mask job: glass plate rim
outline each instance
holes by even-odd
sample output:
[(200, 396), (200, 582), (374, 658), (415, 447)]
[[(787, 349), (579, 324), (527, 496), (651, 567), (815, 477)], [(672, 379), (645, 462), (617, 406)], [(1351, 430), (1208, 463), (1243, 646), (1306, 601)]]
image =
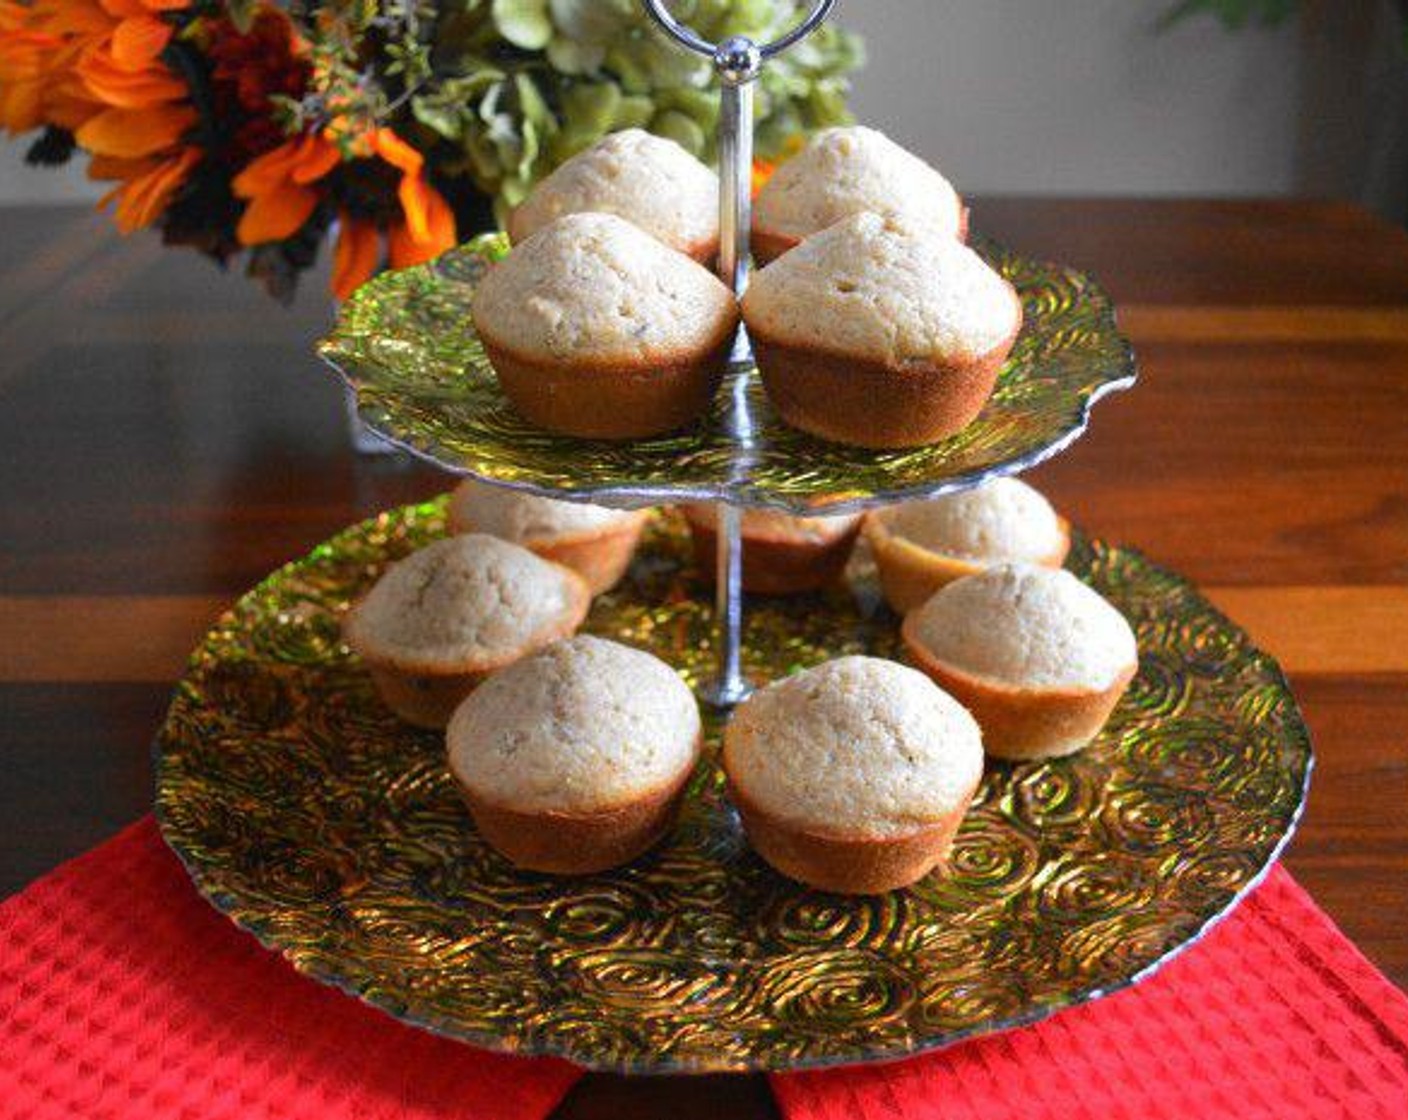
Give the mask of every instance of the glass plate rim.
[[(847, 515), (903, 501), (922, 499), (970, 489), (990, 480), (1018, 475), (1063, 452), (1088, 431), (1095, 405), (1111, 394), (1131, 389), (1139, 379), (1133, 344), (1120, 330), (1117, 307), (1108, 292), (1092, 274), (1044, 258), (1028, 257), (985, 235), (974, 234), (968, 244), (989, 253), (1004, 254), (1038, 268), (1078, 273), (1102, 304), (1097, 323), (1117, 346), (1118, 356), (1096, 371), (1098, 380), (1071, 393), (1075, 414), (1053, 437), (989, 466), (950, 475), (935, 481), (886, 488), (864, 496), (812, 501), (757, 487), (744, 475), (710, 485), (684, 483), (586, 484), (567, 489), (521, 478), (506, 478), (471, 470), (457, 461), (457, 456), (430, 437), (412, 438), (389, 427), (385, 416), (364, 398), (361, 381), (351, 368), (341, 308), (332, 329), (315, 343), (315, 350), (352, 398), (358, 418), (381, 439), (397, 450), (454, 475), (473, 478), (497, 486), (546, 497), (629, 508), (669, 502), (703, 501), (802, 514)], [(507, 248), (507, 236), (500, 231), (478, 235), (432, 261), (397, 271), (442, 276), (444, 259), (466, 253), (493, 253)], [(370, 296), (396, 282), (392, 270), (374, 277), (351, 297), (352, 301)], [(728, 379), (756, 378), (756, 366), (729, 372)]]

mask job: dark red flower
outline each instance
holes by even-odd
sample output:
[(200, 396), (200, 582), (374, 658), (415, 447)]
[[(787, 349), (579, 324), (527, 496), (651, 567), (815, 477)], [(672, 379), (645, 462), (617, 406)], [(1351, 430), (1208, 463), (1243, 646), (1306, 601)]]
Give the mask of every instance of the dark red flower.
[(282, 143), (286, 137), (274, 115), (273, 95), (303, 96), (312, 71), (289, 20), (280, 10), (262, 9), (247, 32), (241, 32), (228, 20), (217, 20), (210, 26), (207, 51), (211, 64), (211, 91), (216, 118), (230, 126), (226, 163), (239, 168)]

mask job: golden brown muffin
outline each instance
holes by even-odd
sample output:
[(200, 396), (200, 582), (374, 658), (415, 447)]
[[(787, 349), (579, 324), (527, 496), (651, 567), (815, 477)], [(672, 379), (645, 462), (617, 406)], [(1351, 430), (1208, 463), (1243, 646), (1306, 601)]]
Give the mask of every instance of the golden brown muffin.
[(618, 866), (643, 853), (668, 831), (701, 748), (701, 720), (692, 692), (668, 665), (648, 653), (595, 637), (581, 636), (554, 644), (492, 676), (457, 709), (447, 731), (449, 766), (485, 839), (520, 868), (564, 874), (583, 874)]
[(447, 510), (447, 527), (452, 534), (482, 532), (523, 546), (541, 557), (573, 569), (586, 580), (594, 596), (617, 585), (631, 562), (650, 510), (619, 510), (589, 503), (563, 501), (466, 479), (452, 493)]
[(954, 188), (938, 171), (878, 131), (860, 125), (821, 130), (813, 135), (800, 153), (780, 165), (759, 193), (753, 209), (752, 249), (760, 265), (770, 262), (807, 238), (851, 216), (864, 212), (901, 217), (917, 228), (941, 237), (965, 239), (967, 231), (967, 211)]
[(510, 236), (515, 245), (566, 214), (587, 212), (608, 213), (624, 218), (670, 247), (706, 265), (717, 257), (719, 244), (719, 186), (717, 174), (675, 142), (636, 128), (609, 134), (562, 164), (536, 186), (527, 199), (512, 212), (507, 223)]
[(866, 514), (863, 531), (874, 557), (885, 599), (901, 615), (923, 604), (946, 584), (1000, 562), (1025, 562), (1060, 568), (1070, 548), (1069, 526), (1038, 491), (1017, 479), (998, 479), (969, 491), (896, 505)]
[(583, 212), (566, 216), (536, 232), (490, 269), (474, 293), (471, 310), (476, 329), (505, 394), (524, 418), (561, 435), (609, 439), (637, 438), (668, 433), (697, 420), (707, 409), (723, 372), (739, 317), (733, 293), (711, 272), (618, 216)]
[(762, 688), (737, 708), (725, 732), (723, 760), (730, 791), (751, 844), (777, 871), (812, 886), (841, 893), (879, 893), (911, 884), (943, 862), (982, 775), (983, 755), (979, 726), (960, 704), (915, 670), (883, 659), (852, 656), (828, 662)]
[(1031, 565), (999, 565), (951, 583), (906, 617), (901, 636), (914, 663), (970, 710), (981, 725), (986, 753), (1003, 759), (1026, 760), (1061, 756), (1083, 748), (1099, 733), (1136, 672), (1138, 653), (1134, 635), (1127, 621), (1113, 606), (1069, 572)]
[(932, 443), (958, 432), (974, 419), (990, 396), (1023, 322), (1021, 302), (1012, 286), (962, 243), (871, 214), (859, 214), (822, 231), (757, 273), (742, 301), (743, 312), (767, 395), (788, 424), (826, 439), (867, 448), (903, 448)]
[(471, 534), (437, 542), (392, 565), (343, 619), (343, 638), (366, 664), (383, 699), (401, 718), (420, 727), (443, 728), (458, 703), (493, 671), (576, 631), (588, 612), (592, 597), (584, 580), (573, 571), (547, 561), (518, 546), (487, 535)]
[[(742, 586), (746, 592), (781, 595), (819, 590), (838, 579), (844, 571), (860, 526), (860, 516), (798, 517), (774, 511), (748, 509), (741, 516), (742, 557)], [(679, 507), (690, 528), (696, 567), (706, 582), (716, 579), (718, 507), (715, 503), (691, 503)]]

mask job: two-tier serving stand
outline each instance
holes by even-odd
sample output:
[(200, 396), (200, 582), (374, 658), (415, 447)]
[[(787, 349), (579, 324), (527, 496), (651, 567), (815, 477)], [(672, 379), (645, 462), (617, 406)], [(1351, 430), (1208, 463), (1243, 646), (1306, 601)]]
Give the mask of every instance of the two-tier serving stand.
[[(741, 590), (741, 509), (839, 513), (969, 487), (1052, 456), (1081, 434), (1094, 400), (1135, 378), (1107, 296), (1085, 275), (980, 241), (975, 245), (1022, 293), (1025, 324), (993, 397), (968, 429), (939, 445), (878, 453), (823, 442), (782, 425), (763, 394), (743, 336), (710, 413), (688, 432), (622, 444), (563, 439), (529, 425), (508, 406), (467, 320), (475, 283), (509, 245), (497, 234), (481, 237), (427, 265), (375, 277), (347, 302), (321, 351), (356, 390), (361, 417), (388, 439), (452, 470), (542, 494), (630, 507), (687, 500), (721, 502), (715, 611), (701, 599), (676, 522), (655, 521), (625, 582), (598, 600), (586, 628), (651, 650), (686, 675), (714, 706), (705, 719), (709, 742), (670, 837), (630, 866), (576, 880), (521, 874), (481, 841), (467, 820), (437, 737), (401, 725), (376, 698), (364, 669), (340, 640), (340, 618), (388, 564), (443, 534), (444, 500), (385, 512), (339, 534), (253, 588), (219, 621), (194, 654), (156, 745), (157, 813), (164, 835), (209, 900), (299, 968), (407, 1021), (497, 1050), (564, 1056), (590, 1067), (647, 1072), (781, 1069), (897, 1057), (1032, 1020), (1139, 980), (1201, 935), (1259, 880), (1288, 838), (1302, 806), (1312, 758), (1308, 738), (1279, 668), (1184, 581), (1137, 554), (1078, 535), (1068, 565), (1125, 613), (1140, 640), (1140, 671), (1097, 743), (1069, 759), (990, 767), (957, 837), (947, 873), (877, 898), (841, 898), (806, 889), (772, 872), (747, 849), (713, 752), (721, 722), (748, 690), (744, 665), (769, 678), (847, 651), (897, 657), (896, 627), (863, 575), (849, 591), (751, 603), (746, 631)], [(643, 0), (648, 15), (683, 48), (710, 59), (720, 82), (721, 274), (740, 294), (747, 280), (753, 86), (767, 61), (815, 30), (833, 6), (824, 0), (776, 43), (706, 42), (675, 21), (661, 0)]]
[[(485, 382), (488, 366), (477, 346), (463, 356), (476, 362), (483, 392), (405, 376), (406, 362), (375, 354), (392, 319), (426, 314), (419, 291), (402, 291), (403, 304), (380, 308), (362, 326), (343, 324), (322, 350), (344, 373), (358, 394), (362, 416), (383, 437), (450, 470), (550, 496), (628, 507), (688, 499), (719, 502), (714, 639), (716, 672), (698, 688), (704, 700), (728, 710), (751, 691), (741, 663), (743, 621), (741, 509), (770, 506), (800, 514), (841, 513), (970, 488), (999, 475), (1015, 473), (1059, 451), (1083, 431), (1090, 405), (1106, 392), (1133, 384), (1134, 366), (1103, 295), (1079, 274), (1048, 268), (1037, 283), (1049, 331), (1027, 363), (1034, 375), (1008, 388), (970, 431), (941, 445), (904, 453), (881, 453), (829, 445), (785, 428), (772, 413), (758, 383), (746, 330), (740, 326), (724, 388), (708, 421), (698, 434), (624, 447), (548, 438), (518, 425)], [(712, 44), (675, 19), (662, 0), (641, 0), (646, 13), (681, 49), (709, 59), (720, 86), (717, 144), (720, 185), (720, 276), (741, 298), (749, 277), (754, 88), (767, 62), (813, 33), (829, 16), (836, 0), (816, 0), (802, 20), (774, 41), (762, 45), (740, 35)], [(441, 263), (442, 279), (472, 281), (492, 249), (480, 256)], [(423, 334), (436, 334), (436, 324), (425, 318)]]

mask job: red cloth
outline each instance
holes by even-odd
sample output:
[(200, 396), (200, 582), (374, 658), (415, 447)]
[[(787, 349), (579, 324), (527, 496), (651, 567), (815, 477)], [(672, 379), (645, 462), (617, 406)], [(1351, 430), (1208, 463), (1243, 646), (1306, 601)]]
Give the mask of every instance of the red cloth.
[[(0, 905), (0, 1118), (34, 1120), (178, 1117), (250, 1120), (424, 1118), (536, 1120), (551, 1111), (579, 1074), (566, 1063), (491, 1055), (402, 1025), (332, 990), (305, 980), (205, 905), (146, 819)], [(1201, 944), (1140, 987), (1027, 1028), (905, 1062), (774, 1077), (773, 1088), (788, 1120), (854, 1120), (1071, 1117), (1190, 1118), (1408, 1117), (1408, 999), (1374, 970), (1284, 871), (1279, 871)]]
[(149, 817), (0, 905), (0, 1116), (8, 1120), (114, 1120), (189, 1117), (193, 1120), (361, 1120), (443, 1118), (542, 1120), (580, 1074), (567, 1063), (490, 1054), (408, 1027), (331, 989), (306, 980), (208, 906), (194, 890)]
[(1215, 1117), (1260, 1120), (1408, 1118), (1408, 999), (1375, 970), (1283, 869), (1275, 869), (1266, 883), (1205, 939), (1144, 984), (1056, 1016), (1028, 1029), (993, 1036), (899, 1063), (775, 1076), (772, 1087), (787, 1120), (990, 1120), (1098, 1117), (1113, 1120), (1198, 1120)]

